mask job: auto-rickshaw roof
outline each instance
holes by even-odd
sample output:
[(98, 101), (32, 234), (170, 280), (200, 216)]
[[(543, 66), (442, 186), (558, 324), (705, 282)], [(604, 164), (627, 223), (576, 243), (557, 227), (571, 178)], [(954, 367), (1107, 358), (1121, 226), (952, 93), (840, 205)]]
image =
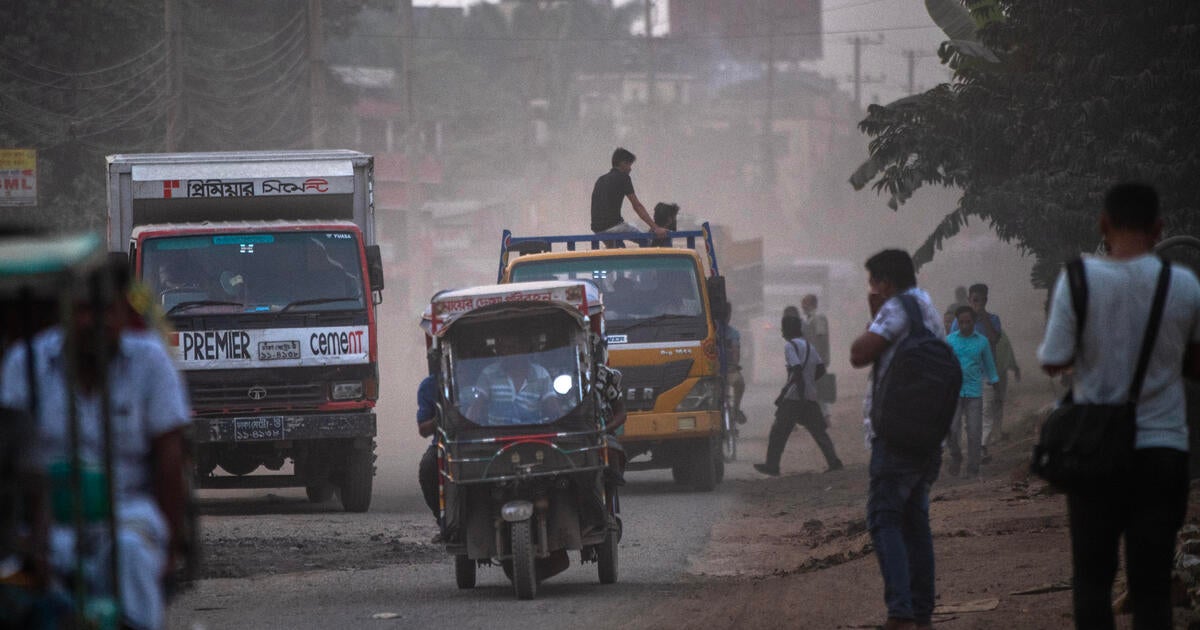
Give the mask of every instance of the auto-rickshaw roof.
[(598, 314), (603, 308), (602, 294), (595, 285), (587, 281), (543, 281), (488, 285), (445, 291), (436, 294), (430, 302), (430, 333), (435, 336), (443, 336), (453, 323), (463, 316), (476, 310), (503, 304), (526, 305), (533, 303), (556, 307), (580, 317)]
[(107, 258), (104, 244), (98, 234), (79, 234), (75, 235), (25, 235), (0, 238), (0, 294), (14, 292), (23, 287), (31, 289), (35, 295), (42, 297), (55, 295), (65, 289), (64, 279), (73, 276), (77, 277), (99, 268)]

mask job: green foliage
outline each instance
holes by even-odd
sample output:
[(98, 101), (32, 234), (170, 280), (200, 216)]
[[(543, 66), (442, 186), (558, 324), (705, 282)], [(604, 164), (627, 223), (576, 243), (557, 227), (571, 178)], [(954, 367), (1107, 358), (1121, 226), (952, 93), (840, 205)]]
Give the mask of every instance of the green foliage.
[(1200, 82), (1200, 4), (1186, 0), (1162, 0), (1146, 3), (1117, 0), (997, 0), (972, 3), (973, 15), (981, 24), (978, 41), (995, 53), (998, 63), (956, 63), (979, 52), (953, 42), (942, 45), (940, 56), (955, 69), (954, 81), (926, 92), (917, 99), (871, 107), (859, 128), (870, 137), (871, 158), (878, 170), (864, 164), (851, 180), (857, 189), (869, 184), (889, 197), (894, 210), (924, 184), (953, 186), (963, 191), (958, 205), (915, 252), (918, 263), (927, 262), (971, 217), (986, 221), (1002, 237), (1036, 258), (1032, 281), (1039, 287), (1049, 286), (1063, 260), (1097, 247), (1096, 216), (1104, 189), (1119, 180), (1136, 179), (1154, 184), (1160, 192), (1169, 232), (1200, 234), (1200, 190), (1193, 181), (1200, 168), (1200, 117), (1195, 106)]

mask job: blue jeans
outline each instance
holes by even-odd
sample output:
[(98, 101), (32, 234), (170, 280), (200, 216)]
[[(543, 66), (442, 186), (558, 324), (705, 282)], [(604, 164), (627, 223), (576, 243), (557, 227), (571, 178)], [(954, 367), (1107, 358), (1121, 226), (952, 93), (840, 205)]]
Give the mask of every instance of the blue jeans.
[(919, 456), (895, 450), (876, 437), (873, 442), (869, 470), (869, 491), (867, 503), (867, 523), (884, 582), (884, 598), (889, 618), (913, 620), (920, 624), (929, 624), (934, 607), (935, 589), (934, 551), (929, 520), (929, 491), (937, 476), (941, 463), (940, 450)]

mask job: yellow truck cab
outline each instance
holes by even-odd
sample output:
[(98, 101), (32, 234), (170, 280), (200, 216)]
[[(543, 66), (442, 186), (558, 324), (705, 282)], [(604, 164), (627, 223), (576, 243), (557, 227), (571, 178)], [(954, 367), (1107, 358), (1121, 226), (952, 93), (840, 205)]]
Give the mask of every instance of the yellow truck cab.
[[(516, 237), (504, 231), (499, 272), (499, 282), (523, 282), (539, 280), (590, 280), (604, 292), (609, 365), (620, 370), (628, 415), (620, 440), (630, 461), (628, 470), (671, 468), (675, 481), (709, 491), (723, 478), (725, 461), (721, 450), (726, 439), (735, 439), (726, 408), (718, 311), (726, 302), (724, 279), (719, 274), (708, 223), (699, 231), (672, 232), (670, 240), (685, 247), (638, 247), (601, 249), (597, 235)], [(614, 235), (627, 240), (647, 239), (645, 234)], [(578, 243), (591, 243), (592, 249), (575, 249)], [(556, 243), (566, 244), (564, 251), (553, 251)], [(706, 255), (697, 250), (698, 241), (703, 243)]]

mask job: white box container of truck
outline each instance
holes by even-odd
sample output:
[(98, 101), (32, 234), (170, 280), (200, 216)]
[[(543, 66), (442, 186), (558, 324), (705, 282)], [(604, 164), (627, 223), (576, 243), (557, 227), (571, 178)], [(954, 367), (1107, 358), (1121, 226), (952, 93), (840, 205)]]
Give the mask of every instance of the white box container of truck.
[[(346, 511), (369, 509), (374, 471), (375, 402), (379, 391), (376, 308), (383, 288), (382, 264), (375, 240), (371, 155), (344, 150), (111, 155), (108, 159), (108, 243), (111, 251), (127, 253), (136, 277), (143, 281), (173, 327), (166, 345), (186, 378), (193, 408), (198, 487), (205, 488), (305, 487), (312, 501), (326, 501), (336, 488)], [(249, 474), (262, 467), (279, 472), (290, 459), (294, 474)]]

